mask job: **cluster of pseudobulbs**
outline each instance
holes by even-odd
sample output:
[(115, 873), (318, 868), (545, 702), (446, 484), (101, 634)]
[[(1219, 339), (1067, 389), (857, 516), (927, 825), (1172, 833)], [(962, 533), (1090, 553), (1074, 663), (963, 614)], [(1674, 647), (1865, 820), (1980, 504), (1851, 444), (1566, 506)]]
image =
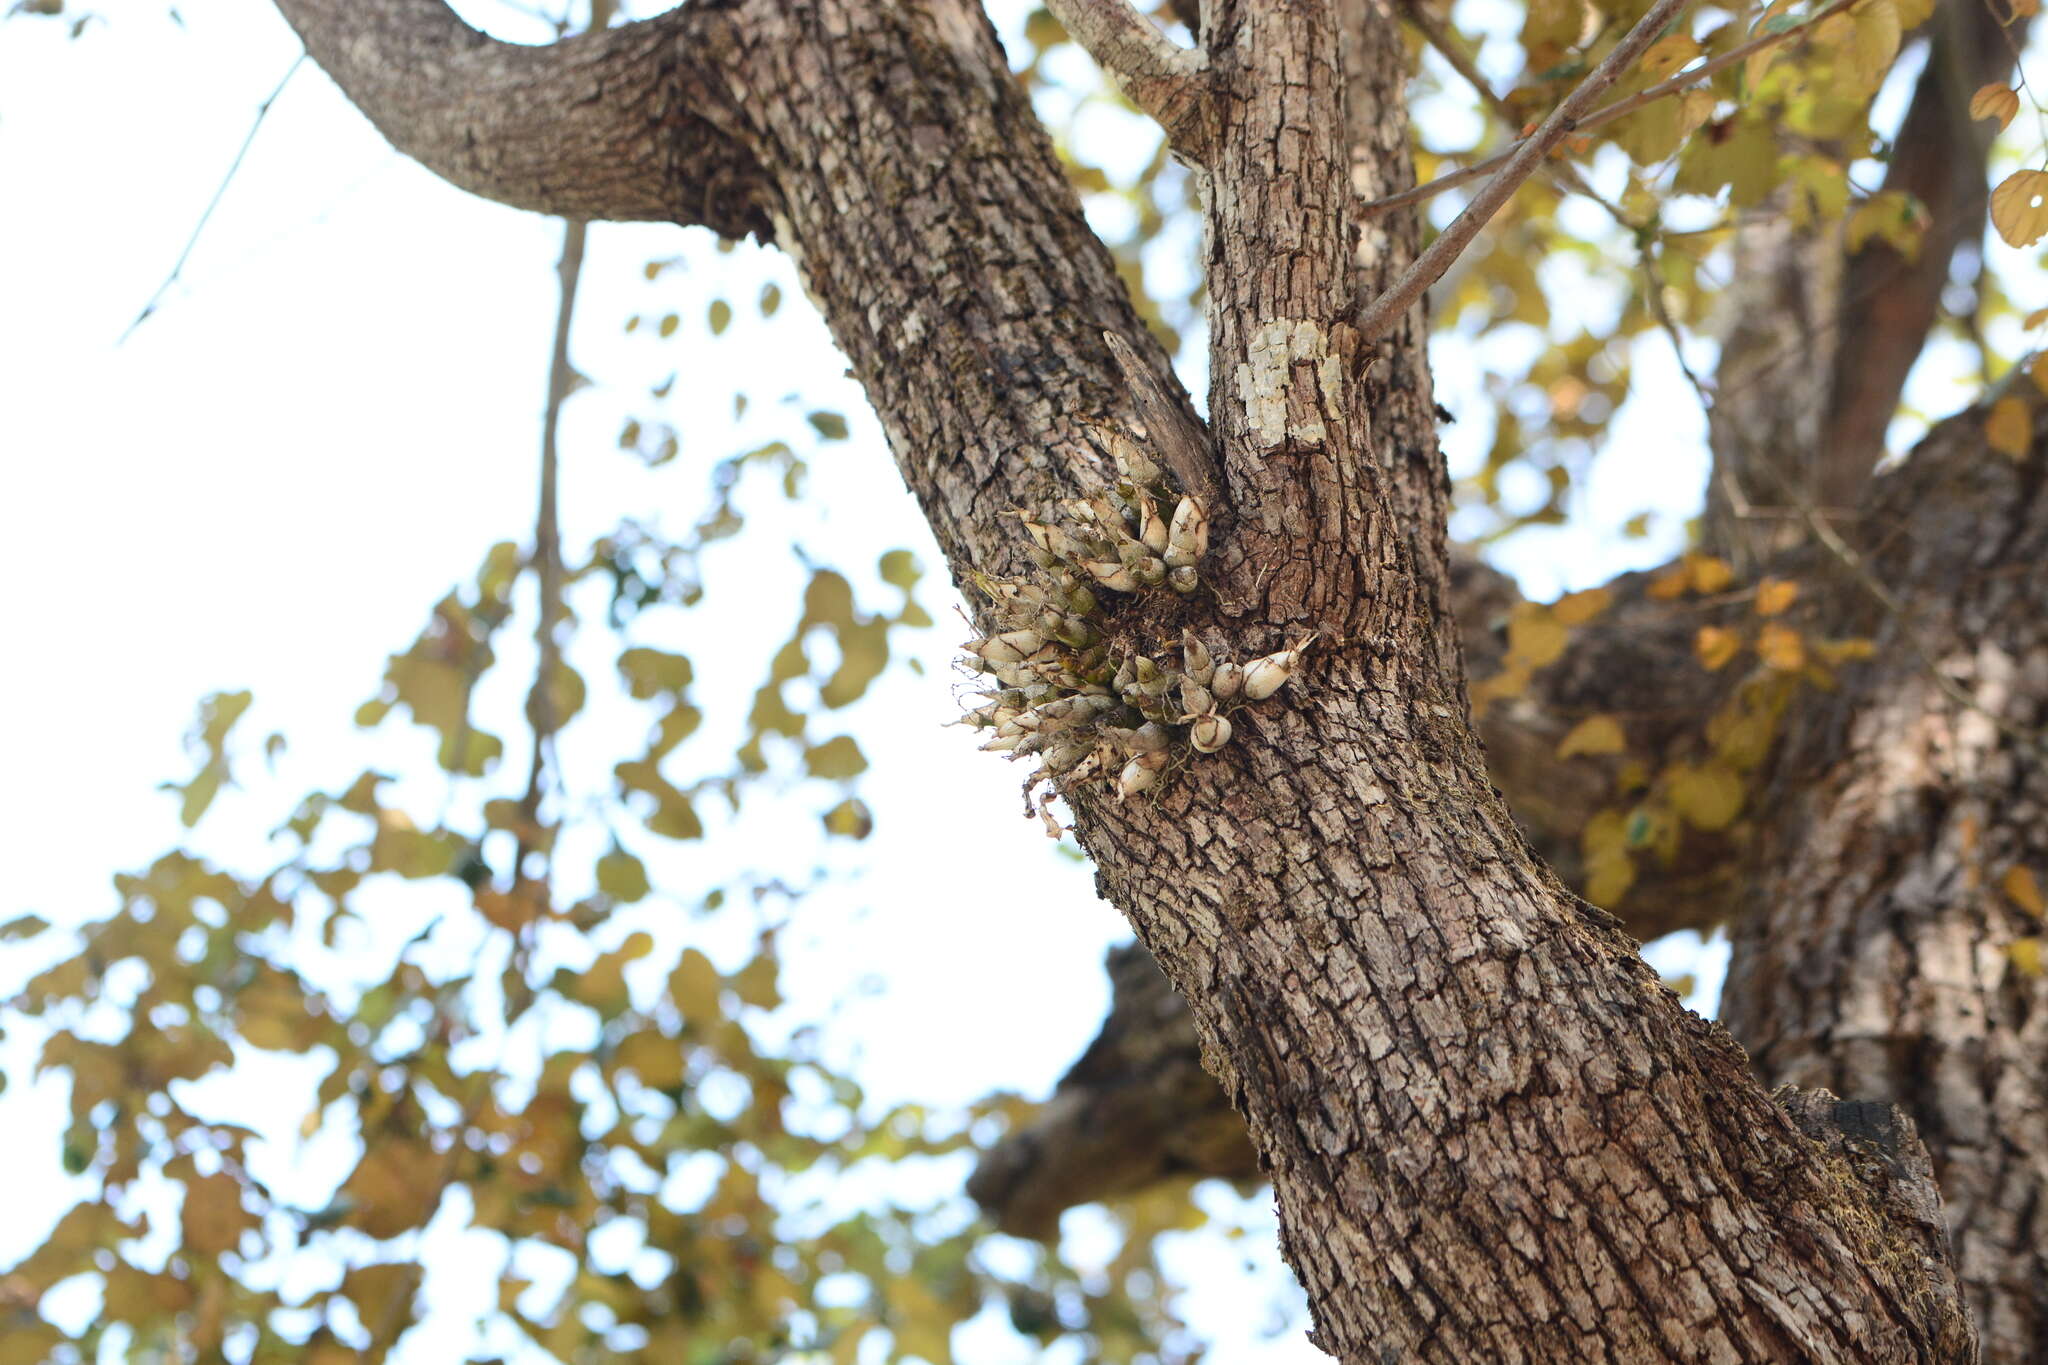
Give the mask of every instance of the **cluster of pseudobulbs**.
[(1231, 711), (1273, 695), (1298, 670), (1307, 642), (1242, 663), (1216, 660), (1191, 629), (1182, 629), (1177, 657), (1117, 651), (1098, 626), (1104, 609), (1098, 591), (1132, 594), (1161, 590), (1189, 596), (1201, 586), (1196, 567), (1208, 549), (1210, 518), (1198, 498), (1173, 491), (1165, 473), (1127, 433), (1113, 429), (1103, 435), (1120, 477), (1111, 489), (1061, 503), (1062, 526), (1021, 515), (1042, 579), (1005, 579), (976, 574), (974, 583), (988, 596), (995, 629), (962, 645), (970, 671), (994, 679), (962, 722), (992, 732), (982, 750), (1040, 757), (1042, 766), (1028, 786), (1058, 775), (1069, 789), (1091, 780), (1112, 783), (1120, 800), (1155, 787), (1177, 752), (1214, 753), (1232, 739)]

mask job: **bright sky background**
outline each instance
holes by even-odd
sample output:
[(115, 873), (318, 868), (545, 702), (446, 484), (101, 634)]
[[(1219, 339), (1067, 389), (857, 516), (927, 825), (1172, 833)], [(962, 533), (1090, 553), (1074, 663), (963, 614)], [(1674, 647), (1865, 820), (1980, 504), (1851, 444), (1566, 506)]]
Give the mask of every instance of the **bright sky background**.
[[(192, 771), (179, 740), (204, 692), (250, 687), (242, 793), (225, 797), (197, 846), (251, 868), (291, 799), (380, 763), (423, 767), (417, 734), (361, 735), (349, 718), (443, 592), (473, 574), (490, 542), (528, 537), (561, 224), (462, 195), (396, 154), (310, 65), (281, 96), (177, 287), (124, 344), (115, 341), (161, 282), (298, 42), (269, 5), (188, 6), (182, 29), (165, 21), (163, 0), (110, 0), (106, 22), (75, 43), (48, 22), (0, 23), (0, 462), (0, 582), (6, 583), (6, 783), (0, 785), (0, 922), (27, 911), (74, 923), (112, 908), (107, 879), (180, 843), (174, 803), (153, 786)], [(676, 910), (736, 871), (824, 859), (836, 876), (800, 904), (788, 986), (877, 1097), (957, 1105), (1002, 1085), (1042, 1094), (1093, 1035), (1107, 1002), (1100, 958), (1127, 930), (1092, 894), (1088, 873), (1018, 815), (1018, 769), (978, 754), (965, 732), (938, 724), (957, 712), (948, 661), (961, 632), (946, 620), (916, 641), (925, 675), (896, 668), (847, 719), (875, 766), (861, 786), (880, 823), (858, 848), (813, 849), (820, 794), (812, 787), (752, 798), (787, 812), (728, 824), (655, 865), (670, 933), (730, 951), (752, 930), (743, 913), (708, 922)], [(596, 382), (565, 415), (564, 541), (573, 553), (625, 514), (664, 509), (678, 531), (701, 509), (707, 462), (778, 436), (810, 456), (814, 497), (795, 507), (754, 495), (744, 543), (706, 559), (708, 599), (671, 642), (697, 658), (706, 717), (735, 719), (790, 625), (803, 572), (789, 545), (849, 572), (872, 608), (895, 600), (871, 575), (877, 554), (906, 545), (934, 572), (939, 560), (858, 393), (779, 255), (747, 248), (722, 256), (702, 232), (598, 225), (584, 276), (573, 354)], [(1542, 597), (1665, 558), (1697, 504), (1704, 463), (1697, 410), (1668, 362), (1646, 354), (1638, 372), (1655, 402), (1633, 404), (1575, 506), (1595, 528), (1657, 509), (1654, 538), (1630, 543), (1581, 530), (1517, 540), (1503, 562)], [(0, 1266), (28, 1250), (79, 1189), (56, 1166), (61, 1090), (29, 1083), (35, 1037), (17, 1028), (0, 1046), (12, 1083), (0, 1100), (0, 1153), (9, 1174)], [(1181, 1269), (1201, 1289), (1186, 1310), (1226, 1360), (1321, 1360), (1297, 1336), (1262, 1343), (1258, 1330), (1290, 1296), (1270, 1257), (1249, 1280), (1235, 1250), (1214, 1239), (1182, 1248)], [(653, 474), (615, 448), (620, 424), (673, 369), (684, 455)], [(571, 785), (595, 793), (642, 720), (592, 714), (563, 739)], [(219, 1096), (286, 1133), (305, 1110), (272, 1099), (311, 1078), (278, 1074)], [(1652, 957), (1664, 971), (1700, 970), (1705, 1001), (1718, 988), (1719, 954), (1668, 944)], [(296, 1162), (331, 1182), (337, 1157), (280, 1145), (272, 1158), (285, 1185)], [(850, 442), (818, 444), (802, 416), (819, 407), (850, 415)], [(1438, 367), (1449, 407), (1484, 405), (1467, 365)], [(621, 331), (630, 313), (683, 317), (670, 341)], [(600, 618), (576, 658), (594, 681), (609, 673)], [(252, 740), (277, 729), (291, 742), (273, 777), (264, 773)], [(0, 998), (33, 966), (21, 950), (0, 948)], [(1447, 430), (1454, 467), (1476, 462), (1478, 431)], [(702, 319), (722, 296), (738, 320), (714, 343)], [(767, 280), (786, 300), (771, 325), (752, 306)], [(527, 668), (514, 656), (499, 670), (512, 708)], [(427, 1333), (412, 1334), (401, 1359), (437, 1359)], [(943, 619), (951, 599), (929, 578), (920, 600)], [(648, 283), (640, 266), (673, 257), (683, 264)], [(730, 420), (736, 386), (754, 400), (743, 424)], [(992, 5), (1013, 35), (1024, 5)], [(1112, 115), (1086, 127), (1129, 138)], [(395, 906), (392, 933), (418, 922)]]

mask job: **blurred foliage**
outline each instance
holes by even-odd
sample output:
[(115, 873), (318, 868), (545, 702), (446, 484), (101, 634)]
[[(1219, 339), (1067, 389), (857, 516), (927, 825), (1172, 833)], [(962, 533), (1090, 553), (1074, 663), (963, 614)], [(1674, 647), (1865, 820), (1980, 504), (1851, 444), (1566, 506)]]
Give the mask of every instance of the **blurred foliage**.
[[(115, 911), (73, 936), (29, 915), (0, 928), (0, 941), (61, 945), (9, 1004), (17, 1027), (43, 1030), (41, 1066), (71, 1087), (63, 1163), (92, 1189), (24, 1262), (0, 1274), (0, 1365), (66, 1359), (381, 1360), (413, 1322), (434, 1269), (432, 1223), (469, 1227), (500, 1266), (474, 1359), (511, 1353), (500, 1327), (560, 1361), (952, 1360), (956, 1327), (992, 1315), (1032, 1345), (1103, 1361), (1195, 1359), (1153, 1252), (1158, 1234), (1203, 1221), (1180, 1187), (1117, 1209), (1122, 1248), (1095, 1270), (985, 1232), (949, 1184), (919, 1201), (845, 1194), (995, 1140), (1026, 1108), (1000, 1094), (959, 1113), (872, 1105), (781, 997), (782, 951), (802, 896), (783, 879), (734, 879), (680, 915), (650, 871), (651, 849), (707, 844), (754, 790), (851, 841), (874, 828), (859, 780), (882, 751), (836, 721), (899, 657), (896, 632), (931, 625), (912, 554), (874, 546), (885, 602), (867, 601), (845, 571), (808, 561), (789, 625), (743, 715), (706, 722), (693, 656), (671, 646), (706, 595), (703, 554), (746, 532), (748, 480), (801, 500), (813, 451), (851, 438), (844, 415), (819, 409), (788, 435), (703, 464), (708, 504), (681, 536), (631, 516), (567, 566), (565, 645), (600, 603), (615, 676), (587, 679), (563, 661), (540, 683), (546, 720), (478, 706), (508, 630), (533, 616), (536, 559), (512, 541), (490, 547), (474, 580), (443, 596), (356, 717), (368, 729), (402, 717), (430, 734), (441, 809), (406, 800), (420, 774), (367, 771), (305, 796), (278, 826), (275, 865), (236, 872), (182, 848), (115, 880)], [(1771, 202), (1817, 227), (1912, 248), (1925, 214), (1869, 187), (1888, 150), (1870, 108), (1933, 0), (1698, 5), (1615, 92), (1618, 98), (1772, 33), (1781, 41), (1568, 143), (1566, 160), (1517, 196), (1438, 292), (1439, 342), (1481, 369), (1485, 456), (1458, 486), (1468, 521), (1487, 537), (1562, 519), (1634, 384), (1640, 344), (1689, 346), (1705, 335), (1727, 280), (1735, 214)], [(1726, 827), (1790, 697), (1861, 646), (1788, 619), (1797, 584), (1730, 585), (1726, 565), (1694, 555), (1671, 570), (1670, 596), (1730, 597), (1738, 612), (1699, 629), (1701, 667), (1755, 669), (1683, 770), (1631, 764), (1626, 717), (1590, 716), (1564, 739), (1558, 758), (1614, 764), (1618, 804), (1585, 832), (1595, 900), (1609, 903), (1684, 830)], [(1145, 318), (1181, 354), (1199, 356), (1203, 297), (1194, 181), (1041, 8), (1012, 14), (1012, 51)], [(1475, 1), (1430, 13), (1479, 69), (1515, 73), (1482, 98), (1413, 31), (1418, 170), (1423, 180), (1496, 153), (1563, 96), (1646, 8), (1640, 1), (1534, 0), (1523, 8)], [(320, 1075), (300, 1137), (346, 1158), (319, 1208), (275, 1192), (254, 1130), (211, 1116), (198, 1082), (267, 1058), (297, 1058)], [(520, 795), (506, 754), (546, 743), (588, 711), (642, 713), (646, 740), (615, 763), (609, 792), (574, 803), (557, 786)], [(195, 771), (169, 787), (189, 828), (234, 784), (247, 692), (207, 697), (188, 742)], [(1514, 696), (1606, 602), (1585, 593), (1510, 620), (1507, 672), (1479, 689), (1479, 703)], [(657, 261), (645, 268), (650, 305), (623, 325), (657, 343), (692, 325), (724, 337), (744, 307), (764, 323), (795, 308), (778, 287), (674, 307)], [(650, 466), (696, 465), (670, 379), (619, 430), (620, 451)], [(2009, 241), (2035, 240), (2046, 222), (2031, 180), (2009, 178), (1993, 213)], [(101, 1307), (75, 1339), (37, 1311), (46, 1294), (71, 1281), (92, 1285)], [(59, 0), (20, 0), (10, 17), (56, 19), (89, 36), (93, 16)], [(714, 955), (701, 931), (753, 908), (747, 949)], [(1966, 318), (1973, 335), (2018, 312), (1987, 279)], [(2011, 122), (2025, 89), (1978, 91), (1980, 116)]]

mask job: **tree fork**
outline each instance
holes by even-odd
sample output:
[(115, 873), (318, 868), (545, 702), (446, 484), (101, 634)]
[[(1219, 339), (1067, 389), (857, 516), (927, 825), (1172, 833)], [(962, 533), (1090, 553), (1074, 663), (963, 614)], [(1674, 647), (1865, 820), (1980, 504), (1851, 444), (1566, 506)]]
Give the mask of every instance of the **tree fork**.
[[(1236, 527), (1209, 561), (1217, 598), (1204, 625), (1253, 654), (1317, 630), (1326, 646), (1224, 752), (1193, 765), (1153, 804), (1075, 794), (1079, 833), (1096, 857), (1101, 882), (1191, 1002), (1198, 1031), (1276, 1181), (1286, 1252), (1307, 1285), (1320, 1343), (1344, 1359), (1965, 1360), (1975, 1349), (1953, 1276), (1881, 1187), (1765, 1095), (1727, 1035), (1685, 1013), (1620, 935), (1600, 924), (1532, 857), (1489, 784), (1462, 702), (1444, 599), (1440, 530), (1414, 535), (1401, 490), (1435, 483), (1381, 465), (1361, 377), (1372, 359), (1346, 321), (1355, 307), (1353, 185), (1386, 169), (1353, 166), (1345, 102), (1361, 79), (1399, 88), (1399, 70), (1346, 71), (1353, 44), (1331, 5), (1219, 2), (1204, 26), (1224, 112), (1209, 166), (1212, 416)], [(1141, 327), (980, 11), (963, 0), (744, 0), (683, 10), (558, 49), (510, 49), (473, 37), (428, 0), (282, 0), (318, 58), (396, 141), (468, 187), (551, 212), (657, 217), (768, 229), (799, 262), (955, 572), (1024, 570), (1024, 539), (1004, 515), (1105, 480), (1079, 419), (1132, 419), (1132, 397), (1100, 336), (1114, 329), (1168, 386), (1166, 359)], [(518, 109), (538, 91), (581, 97), (555, 129), (519, 131)], [(580, 145), (585, 110), (614, 131)]]

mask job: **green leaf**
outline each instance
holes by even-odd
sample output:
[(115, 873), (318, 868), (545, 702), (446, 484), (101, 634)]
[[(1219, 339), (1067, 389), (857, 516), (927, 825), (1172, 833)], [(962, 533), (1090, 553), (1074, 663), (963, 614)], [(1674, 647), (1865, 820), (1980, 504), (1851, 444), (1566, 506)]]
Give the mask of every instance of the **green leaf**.
[(0, 925), (0, 942), (11, 942), (39, 935), (50, 927), (47, 921), (35, 914), (25, 914)]
[(610, 851), (598, 860), (596, 867), (596, 880), (600, 891), (616, 900), (628, 903), (638, 901), (649, 894), (651, 887), (645, 867), (641, 860), (614, 842)]
[(863, 841), (873, 830), (873, 818), (865, 803), (856, 798), (849, 798), (822, 815), (822, 822), (829, 835)]
[(915, 556), (909, 550), (899, 549), (881, 555), (878, 567), (880, 576), (885, 582), (906, 592), (913, 588), (922, 575), (922, 570)]
[(828, 780), (849, 780), (867, 769), (868, 763), (855, 740), (851, 736), (842, 735), (810, 748), (806, 754), (806, 764), (811, 775)]
[(688, 687), (693, 679), (693, 667), (689, 657), (646, 647), (637, 647), (626, 650), (618, 659), (618, 669), (627, 682), (629, 693), (637, 699), (648, 700), (665, 694), (679, 692)]

